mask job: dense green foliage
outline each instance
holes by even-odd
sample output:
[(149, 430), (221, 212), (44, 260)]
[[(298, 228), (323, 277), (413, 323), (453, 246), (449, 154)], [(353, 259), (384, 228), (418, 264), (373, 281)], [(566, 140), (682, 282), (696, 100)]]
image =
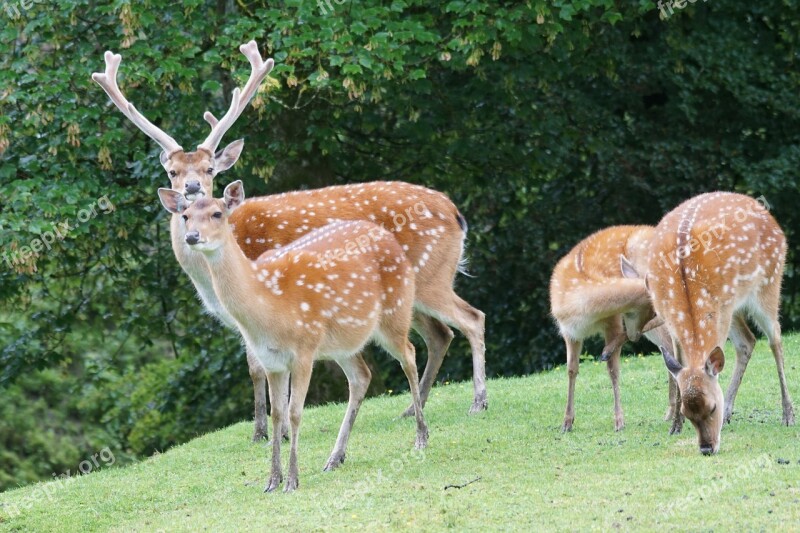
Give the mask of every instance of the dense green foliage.
[[(263, 531), (266, 520), (273, 529), (297, 531), (676, 531), (795, 531), (800, 517), (797, 501), (800, 484), (799, 426), (781, 427), (780, 395), (770, 348), (762, 340), (757, 346), (741, 389), (732, 423), (723, 427), (721, 453), (710, 457), (699, 454), (695, 431), (688, 425), (680, 435), (668, 436), (669, 424), (660, 419), (666, 404), (666, 377), (660, 357), (628, 357), (621, 365), (626, 428), (620, 433), (613, 432), (612, 396), (604, 363), (584, 361), (576, 388), (576, 425), (572, 433), (560, 434), (567, 376), (565, 366), (529, 377), (490, 380), (493, 408), (476, 416), (468, 416), (463, 406), (471, 398), (471, 383), (460, 383), (435, 388), (425, 413), (431, 427), (429, 447), (420, 453), (413, 450), (414, 423), (395, 416), (408, 402), (409, 395), (368, 399), (361, 409), (348, 448), (347, 462), (335, 472), (322, 472), (346, 407), (340, 403), (305, 410), (299, 455), (300, 487), (294, 495), (262, 492), (268, 472), (268, 447), (250, 445), (251, 423), (242, 423), (212, 433), (130, 467), (105, 466), (62, 487), (58, 482), (32, 486), (0, 494), (0, 532), (179, 531)], [(800, 395), (800, 367), (786, 368), (792, 395)], [(800, 335), (785, 337), (786, 350), (800, 350)], [(725, 387), (732, 372), (725, 370), (721, 379)]]
[[(449, 193), (470, 222), (469, 255), (474, 279), (459, 279), (459, 293), (487, 314), (487, 367), (490, 375), (522, 374), (551, 366), (564, 358), (548, 314), (547, 281), (556, 259), (591, 231), (613, 223), (656, 222), (665, 211), (697, 192), (723, 188), (765, 197), (793, 243), (800, 238), (796, 169), (800, 161), (799, 57), (800, 7), (790, 1), (694, 3), (662, 20), (654, 3), (577, 0), (517, 2), (470, 0), (444, 2), (351, 0), (326, 6), (310, 1), (95, 2), (58, 0), (51, 2), (5, 2), (0, 35), (0, 250), (0, 413), (0, 488), (61, 471), (104, 445), (132, 455), (148, 454), (252, 413), (251, 389), (238, 339), (205, 315), (169, 249), (167, 218), (156, 200), (156, 188), (167, 184), (155, 145), (118, 113), (88, 75), (101, 70), (103, 50), (122, 52), (121, 87), (138, 108), (187, 147), (205, 137), (204, 109), (222, 112), (232, 89), (248, 72), (237, 45), (254, 37), (277, 62), (269, 83), (225, 139), (246, 138), (243, 157), (219, 182), (242, 178), (250, 195), (339, 183), (391, 179), (421, 183)], [(792, 251), (785, 281), (784, 328), (800, 324), (800, 284)], [(440, 379), (467, 379), (472, 369), (464, 342), (459, 339), (445, 362)], [(376, 389), (401, 387), (400, 370), (376, 357)], [(342, 380), (316, 380), (314, 401), (341, 397)], [(32, 257), (21, 252), (50, 231), (52, 245)]]

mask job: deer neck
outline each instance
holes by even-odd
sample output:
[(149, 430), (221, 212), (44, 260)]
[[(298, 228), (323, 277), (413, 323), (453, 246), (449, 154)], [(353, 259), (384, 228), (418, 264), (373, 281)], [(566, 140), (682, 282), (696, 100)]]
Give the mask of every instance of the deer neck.
[(215, 293), (211, 276), (206, 261), (201, 253), (190, 249), (185, 242), (185, 226), (180, 214), (172, 214), (170, 226), (172, 247), (176, 258), (184, 271), (190, 278), (204, 306), (211, 314), (215, 316), (226, 326), (235, 328), (235, 322), (226, 311)]
[(255, 263), (248, 259), (237, 244), (232, 232), (228, 232), (222, 246), (204, 254), (207, 262), (213, 283), (214, 291), (224, 307), (233, 317), (239, 325), (248, 330), (264, 328), (257, 317), (273, 315), (273, 302), (269, 289), (265, 290), (265, 285), (257, 280), (257, 271), (254, 267)]

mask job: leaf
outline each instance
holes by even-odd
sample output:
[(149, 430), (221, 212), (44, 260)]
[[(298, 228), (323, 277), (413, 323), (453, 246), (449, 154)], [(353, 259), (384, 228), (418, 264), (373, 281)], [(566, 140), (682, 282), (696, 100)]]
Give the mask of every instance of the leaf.
[(363, 73), (362, 67), (356, 64), (348, 64), (343, 66), (342, 72), (346, 75), (355, 74), (359, 74)]
[(209, 92), (214, 93), (218, 92), (222, 90), (222, 84), (215, 80), (207, 80), (201, 85), (201, 90), (205, 92)]

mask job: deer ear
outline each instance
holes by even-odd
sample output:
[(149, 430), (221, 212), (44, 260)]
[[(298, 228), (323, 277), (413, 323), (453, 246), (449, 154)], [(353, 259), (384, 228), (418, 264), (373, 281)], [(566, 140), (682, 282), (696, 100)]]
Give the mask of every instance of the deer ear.
[(159, 156), (160, 160), (161, 163), (165, 170), (168, 170), (167, 165), (169, 159), (168, 155), (166, 151), (162, 151)]
[(174, 214), (181, 214), (187, 207), (184, 195), (177, 191), (167, 188), (158, 188), (158, 194), (161, 202), (166, 210)]
[(243, 203), (245, 197), (244, 195), (243, 184), (240, 179), (233, 182), (227, 185), (224, 191), (224, 203), (229, 213), (233, 211), (237, 207)]
[(724, 359), (725, 359), (723, 350), (718, 346), (714, 348), (706, 362), (705, 367), (706, 372), (709, 376), (714, 377), (718, 376), (724, 368)]
[(639, 279), (640, 277), (636, 269), (630, 261), (624, 255), (620, 255), (620, 265), (622, 274), (624, 278), (635, 279)]
[(243, 149), (244, 142), (242, 138), (227, 145), (223, 150), (219, 151), (215, 154), (215, 164), (217, 172), (222, 172), (229, 169), (236, 163), (240, 156)]
[(661, 352), (666, 366), (671, 375), (677, 380), (677, 376), (683, 368), (680, 362), (677, 361), (666, 346), (659, 346)]

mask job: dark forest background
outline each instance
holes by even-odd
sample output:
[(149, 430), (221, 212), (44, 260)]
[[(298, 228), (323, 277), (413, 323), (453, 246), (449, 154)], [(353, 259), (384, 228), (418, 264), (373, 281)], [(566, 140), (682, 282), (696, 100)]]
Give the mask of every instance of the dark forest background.
[[(548, 277), (557, 259), (591, 231), (618, 223), (656, 223), (665, 212), (693, 194), (718, 189), (765, 197), (792, 244), (800, 240), (800, 196), (796, 179), (800, 153), (800, 7), (793, 1), (745, 2), (710, 0), (662, 10), (650, 1), (566, 0), (517, 2), (476, 0), (431, 2), (419, 0), (275, 1), (5, 1), (0, 8), (0, 288), (0, 490), (75, 468), (80, 461), (108, 445), (120, 461), (146, 456), (212, 429), (252, 417), (252, 389), (239, 339), (205, 314), (171, 252), (167, 217), (157, 200), (156, 189), (169, 183), (158, 161), (158, 147), (118, 113), (89, 74), (103, 70), (103, 50), (121, 52), (120, 86), (142, 112), (189, 148), (207, 135), (202, 111), (225, 112), (231, 91), (250, 71), (237, 46), (253, 38), (276, 63), (271, 78), (222, 143), (244, 137), (245, 151), (235, 167), (217, 178), (217, 193), (229, 180), (243, 179), (249, 195), (381, 179), (410, 181), (448, 192), (470, 222), (468, 252), (473, 279), (460, 277), (457, 291), (487, 315), (487, 368), (490, 376), (521, 375), (562, 363), (562, 345), (548, 314)], [(800, 325), (796, 247), (791, 246), (782, 314), (786, 332)], [(375, 394), (403, 390), (401, 370), (386, 357), (371, 353)], [(439, 376), (440, 380), (470, 380), (472, 367), (466, 342), (458, 336)], [(313, 402), (345, 399), (345, 381), (322, 364), (313, 384)], [(22, 248), (66, 220), (74, 226), (48, 249), (24, 257)]]

